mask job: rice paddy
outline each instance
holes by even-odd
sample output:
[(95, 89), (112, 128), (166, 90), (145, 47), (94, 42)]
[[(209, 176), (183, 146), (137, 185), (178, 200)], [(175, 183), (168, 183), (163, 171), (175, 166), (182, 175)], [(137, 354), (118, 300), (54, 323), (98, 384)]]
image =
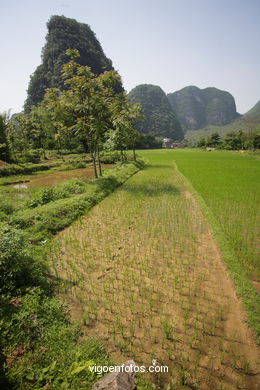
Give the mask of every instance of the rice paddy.
[[(116, 363), (122, 363), (129, 358), (135, 360), (137, 364), (149, 366), (154, 359), (169, 367), (169, 373), (150, 377), (157, 389), (200, 389), (204, 390), (259, 389), (259, 370), (257, 366), (258, 352), (253, 333), (247, 326), (243, 305), (237, 297), (233, 284), (213, 235), (212, 230), (186, 180), (174, 164), (174, 159), (185, 176), (188, 170), (188, 163), (184, 161), (189, 151), (162, 151), (142, 152), (148, 166), (130, 179), (110, 196), (96, 206), (84, 217), (59, 234), (54, 242), (50, 257), (52, 272), (61, 281), (59, 294), (69, 303), (72, 316), (81, 324), (85, 336), (94, 336), (101, 340)], [(227, 215), (228, 206), (220, 216), (222, 221), (230, 221)], [(255, 225), (255, 219), (248, 224), (248, 231)], [(252, 236), (248, 235), (245, 242), (251, 243)], [(253, 271), (253, 261), (249, 267)], [(208, 187), (212, 185), (208, 179)]]

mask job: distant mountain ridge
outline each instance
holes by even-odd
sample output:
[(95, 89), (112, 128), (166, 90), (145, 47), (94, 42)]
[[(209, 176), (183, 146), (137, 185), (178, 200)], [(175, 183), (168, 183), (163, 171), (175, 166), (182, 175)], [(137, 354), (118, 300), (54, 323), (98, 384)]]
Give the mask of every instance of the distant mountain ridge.
[(248, 112), (243, 115), (244, 117), (247, 116), (245, 117), (250, 117), (251, 119), (258, 120), (260, 121), (260, 99)]
[(190, 130), (186, 132), (185, 137), (188, 140), (192, 143), (197, 141), (201, 137), (206, 137), (212, 134), (217, 132), (221, 137), (225, 136), (228, 133), (232, 131), (237, 131), (241, 130), (245, 132), (251, 131), (252, 127), (256, 127), (260, 128), (260, 99), (250, 110), (243, 115), (237, 118), (228, 124), (221, 126), (208, 125), (203, 128), (195, 130)]
[(136, 127), (138, 131), (144, 134), (148, 133), (152, 133), (157, 136), (168, 137), (174, 140), (181, 140), (184, 136), (182, 128), (163, 90), (158, 86), (150, 84), (143, 84), (137, 86), (130, 91), (128, 95), (129, 98), (132, 103), (140, 103), (144, 113), (144, 121), (136, 124)]
[(234, 98), (229, 92), (220, 90), (216, 88), (212, 87), (201, 89), (195, 86), (188, 86), (173, 93), (169, 93), (167, 97), (182, 126), (185, 131), (199, 129), (209, 125), (224, 125), (239, 117), (240, 115), (236, 110), (236, 106)]

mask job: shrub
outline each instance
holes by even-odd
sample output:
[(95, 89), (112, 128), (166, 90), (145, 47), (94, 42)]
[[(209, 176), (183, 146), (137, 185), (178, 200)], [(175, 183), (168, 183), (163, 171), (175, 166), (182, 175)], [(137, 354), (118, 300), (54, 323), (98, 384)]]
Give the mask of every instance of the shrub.
[(84, 181), (77, 179), (73, 179), (59, 184), (53, 188), (44, 188), (37, 191), (28, 202), (27, 205), (29, 208), (33, 208), (44, 205), (52, 201), (69, 197), (74, 194), (83, 194), (86, 188), (86, 184)]
[(45, 165), (22, 166), (22, 165), (11, 164), (9, 165), (5, 165), (0, 167), (0, 177), (5, 177), (13, 175), (16, 175), (29, 174), (34, 172), (48, 170), (54, 166), (55, 166), (55, 164)]
[(47, 296), (38, 288), (37, 288), (29, 291), (21, 300), (10, 317), (10, 309), (2, 313), (6, 320), (2, 325), (0, 339), (6, 353), (8, 365), (7, 378), (17, 389), (37, 389), (41, 388), (64, 389), (87, 389), (96, 380), (97, 374), (91, 372), (89, 367), (95, 364), (110, 365), (109, 361), (103, 347), (93, 339), (78, 343), (80, 333), (78, 327), (70, 323), (66, 306), (56, 298)]
[(5, 213), (1, 211), (0, 212), (0, 222), (3, 222), (8, 221), (8, 215)]
[(107, 152), (102, 156), (100, 156), (100, 162), (106, 164), (111, 164), (116, 163), (116, 162), (121, 160), (120, 153), (116, 151), (112, 152)]
[(19, 230), (5, 226), (0, 227), (0, 294), (17, 295), (17, 290), (20, 292), (29, 286), (44, 285), (45, 280), (44, 276), (46, 272), (46, 267), (39, 259), (35, 260), (30, 253), (25, 241), (25, 235)]
[(54, 200), (54, 192), (52, 188), (45, 188), (40, 190), (29, 200), (28, 205), (28, 207), (32, 208), (40, 206), (50, 202), (53, 200)]
[(1, 196), (0, 199), (0, 212), (1, 212), (8, 215), (8, 214), (12, 214), (14, 211), (14, 207), (12, 203), (3, 196)]

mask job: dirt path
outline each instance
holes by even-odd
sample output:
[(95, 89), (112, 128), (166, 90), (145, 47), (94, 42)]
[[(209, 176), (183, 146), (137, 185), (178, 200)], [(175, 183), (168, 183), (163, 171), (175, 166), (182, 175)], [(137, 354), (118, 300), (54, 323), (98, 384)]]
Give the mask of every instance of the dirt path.
[(52, 258), (53, 273), (64, 280), (61, 295), (69, 302), (73, 317), (80, 321), (87, 336), (94, 335), (103, 341), (111, 356), (118, 363), (133, 357), (139, 364), (150, 365), (153, 358), (170, 367), (170, 375), (153, 378), (158, 389), (163, 388), (167, 382), (171, 389), (198, 389), (205, 390), (242, 389), (259, 390), (259, 370), (257, 366), (258, 352), (253, 336), (245, 323), (245, 315), (210, 230), (195, 200), (187, 190), (183, 179), (167, 161), (139, 172), (117, 191), (94, 208), (88, 215), (61, 233), (57, 238)]

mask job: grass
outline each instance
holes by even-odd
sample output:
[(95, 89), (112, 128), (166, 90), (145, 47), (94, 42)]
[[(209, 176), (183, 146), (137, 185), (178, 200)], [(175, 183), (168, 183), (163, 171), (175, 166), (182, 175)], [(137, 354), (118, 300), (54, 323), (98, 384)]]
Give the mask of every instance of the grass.
[[(142, 153), (147, 160), (147, 167), (127, 181), (123, 186), (90, 211), (88, 215), (58, 235), (51, 250), (50, 259), (53, 276), (63, 280), (59, 287), (59, 293), (70, 305), (73, 318), (79, 321), (86, 335), (95, 335), (104, 343), (113, 360), (120, 363), (130, 357), (140, 364), (148, 365), (155, 358), (170, 367), (170, 374), (163, 378), (155, 377), (151, 378), (158, 388), (180, 389), (201, 387), (219, 389), (229, 385), (250, 387), (249, 383), (255, 364), (245, 333), (246, 333), (231, 281), (228, 279), (208, 224), (190, 190), (189, 184), (174, 166), (173, 151), (151, 151)], [(250, 369), (246, 372), (243, 368), (249, 360)], [(235, 362), (234, 355), (241, 356)]]
[(215, 151), (211, 153), (195, 150), (177, 150), (168, 152), (174, 159), (179, 169), (188, 181), (188, 188), (196, 198), (210, 223), (215, 237), (236, 287), (238, 294), (242, 297), (247, 313), (247, 320), (252, 327), (260, 343), (260, 302), (259, 295), (252, 281), (258, 281), (260, 276), (259, 255), (259, 235), (260, 215), (259, 211), (260, 187), (259, 160), (257, 155), (237, 152)]
[(242, 154), (238, 152), (217, 151), (209, 152), (194, 150), (176, 150), (172, 154), (178, 168), (191, 183), (196, 191), (200, 194), (211, 211), (222, 229), (229, 246), (234, 251), (238, 261), (246, 271), (251, 279), (259, 279), (260, 274), (259, 253), (259, 237), (260, 215), (259, 211), (260, 187), (260, 178), (259, 159), (254, 154)]

